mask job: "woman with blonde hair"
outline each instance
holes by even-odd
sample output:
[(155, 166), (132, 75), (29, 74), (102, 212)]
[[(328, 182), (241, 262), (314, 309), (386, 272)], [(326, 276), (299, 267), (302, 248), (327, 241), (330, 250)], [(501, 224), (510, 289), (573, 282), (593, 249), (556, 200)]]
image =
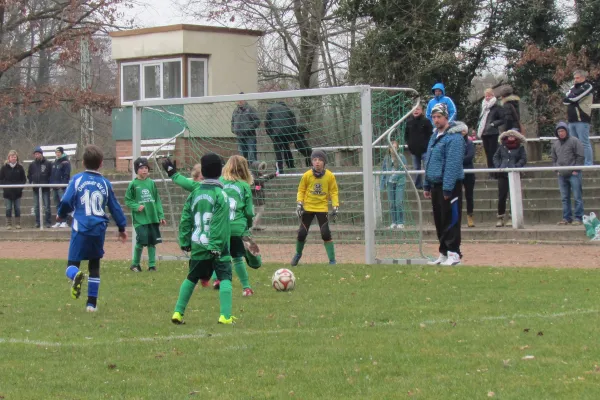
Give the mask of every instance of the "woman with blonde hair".
[[(10, 150), (4, 165), (0, 169), (0, 184), (5, 185), (11, 185), (26, 184), (26, 175), (23, 166), (19, 163), (18, 154), (15, 150)], [(20, 200), (22, 196), (23, 188), (5, 188), (3, 194), (6, 210), (6, 229), (9, 230), (13, 228), (12, 219), (12, 212), (14, 208), (15, 224), (15, 229), (21, 229), (20, 216)]]
[(492, 88), (486, 88), (484, 94), (484, 98), (482, 103), (477, 132), (477, 137), (482, 140), (483, 145), (486, 156), (488, 168), (494, 168), (494, 163), (493, 159), (498, 147), (498, 140), (500, 132), (500, 128), (504, 123), (504, 110), (501, 104), (499, 104)]

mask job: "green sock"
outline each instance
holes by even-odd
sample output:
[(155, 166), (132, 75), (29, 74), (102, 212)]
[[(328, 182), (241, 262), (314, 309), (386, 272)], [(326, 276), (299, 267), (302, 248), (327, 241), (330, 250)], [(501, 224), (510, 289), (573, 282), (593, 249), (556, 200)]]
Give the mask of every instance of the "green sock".
[(233, 261), (233, 265), (235, 269), (237, 275), (241, 282), (244, 289), (249, 288), (250, 288), (248, 273), (246, 268), (246, 264), (243, 258), (234, 258)]
[(303, 250), (306, 242), (305, 241), (301, 242), (302, 241), (297, 241), (296, 244), (296, 253), (302, 255)]
[(324, 242), (324, 246), (326, 250), (328, 257), (330, 261), (334, 261), (336, 260), (335, 255), (335, 250), (333, 241), (327, 241), (329, 242)]
[(193, 282), (186, 278), (181, 285), (180, 290), (179, 296), (175, 307), (175, 311), (180, 313), (183, 315), (196, 286)]
[(217, 276), (215, 271), (213, 271), (213, 273), (211, 277), (211, 280), (217, 280)]
[(230, 280), (222, 280), (220, 283), (219, 297), (220, 301), (220, 314), (224, 316), (227, 320), (231, 317), (232, 309), (232, 286)]
[(149, 267), (155, 267), (156, 265), (156, 247), (154, 246), (148, 246), (148, 249)]
[(136, 244), (134, 248), (134, 252), (133, 256), (132, 265), (137, 266), (141, 265), (140, 264), (141, 257), (143, 250), (143, 246), (138, 244)]

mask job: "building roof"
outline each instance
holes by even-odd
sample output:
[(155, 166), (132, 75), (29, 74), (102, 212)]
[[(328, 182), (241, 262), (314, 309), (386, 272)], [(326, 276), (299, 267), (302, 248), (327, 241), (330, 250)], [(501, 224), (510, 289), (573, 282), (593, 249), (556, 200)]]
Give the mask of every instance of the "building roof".
[(123, 37), (166, 32), (179, 31), (183, 30), (188, 31), (205, 32), (209, 32), (241, 35), (260, 36), (264, 35), (263, 31), (222, 27), (200, 25), (184, 24), (177, 24), (175, 25), (161, 26), (146, 28), (109, 32), (109, 36), (114, 37)]

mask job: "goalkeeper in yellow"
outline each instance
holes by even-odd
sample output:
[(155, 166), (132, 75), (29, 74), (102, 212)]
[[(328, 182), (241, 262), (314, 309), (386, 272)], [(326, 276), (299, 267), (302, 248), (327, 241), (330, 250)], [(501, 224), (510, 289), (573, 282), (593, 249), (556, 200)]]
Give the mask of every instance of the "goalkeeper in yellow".
[[(297, 214), (300, 221), (296, 245), (296, 253), (292, 259), (291, 266), (297, 266), (301, 258), (310, 226), (315, 216), (319, 224), (322, 238), (331, 265), (336, 264), (335, 251), (329, 224), (330, 220), (335, 222), (339, 208), (338, 189), (337, 183), (333, 173), (325, 168), (326, 162), (326, 153), (320, 150), (314, 150), (311, 155), (312, 169), (306, 172), (302, 177), (298, 187), (297, 200)], [(331, 200), (333, 211), (329, 214), (328, 200)]]

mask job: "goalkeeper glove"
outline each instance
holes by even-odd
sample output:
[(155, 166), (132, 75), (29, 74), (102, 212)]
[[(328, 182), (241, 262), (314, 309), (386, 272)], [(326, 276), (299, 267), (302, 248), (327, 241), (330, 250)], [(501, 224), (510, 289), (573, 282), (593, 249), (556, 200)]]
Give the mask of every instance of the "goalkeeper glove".
[(303, 204), (300, 202), (297, 203), (296, 213), (299, 219), (300, 218), (301, 218), (304, 212)]
[(182, 246), (180, 247), (182, 251), (186, 252), (190, 252), (191, 250), (191, 246), (189, 245), (185, 246)]
[(165, 158), (162, 163), (163, 168), (166, 172), (168, 176), (168, 177), (172, 177), (177, 171), (176, 165), (176, 161), (171, 161), (170, 158)]
[(337, 207), (333, 207), (333, 209), (331, 213), (331, 221), (335, 223), (336, 221), (339, 207), (335, 206)]
[(217, 250), (211, 250), (210, 252), (215, 258), (219, 258), (221, 256), (221, 252)]

